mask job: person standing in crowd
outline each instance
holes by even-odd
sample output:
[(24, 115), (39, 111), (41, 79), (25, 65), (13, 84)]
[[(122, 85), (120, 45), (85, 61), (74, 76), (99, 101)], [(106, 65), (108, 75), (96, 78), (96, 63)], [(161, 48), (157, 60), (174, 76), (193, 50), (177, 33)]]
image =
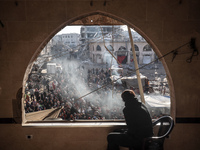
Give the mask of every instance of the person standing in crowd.
[(107, 137), (108, 145), (107, 150), (119, 150), (119, 146), (128, 147), (132, 147), (137, 150), (142, 148), (142, 145), (144, 138), (152, 136), (153, 134), (152, 122), (151, 117), (145, 105), (138, 101), (133, 90), (125, 90), (121, 95), (122, 99), (125, 103), (125, 107), (123, 110), (123, 112), (127, 126), (127, 131), (119, 132), (113, 132), (109, 133)]
[(36, 87), (34, 95), (36, 96), (36, 100), (39, 101), (39, 92), (37, 88)]
[(29, 91), (30, 91), (31, 99), (32, 100), (34, 100), (34, 89), (31, 88)]

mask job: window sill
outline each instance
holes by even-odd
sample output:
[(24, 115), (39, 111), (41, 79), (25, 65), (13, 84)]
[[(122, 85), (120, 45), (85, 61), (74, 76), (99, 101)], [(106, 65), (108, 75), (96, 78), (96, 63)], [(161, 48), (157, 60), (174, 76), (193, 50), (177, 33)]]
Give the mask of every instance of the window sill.
[(43, 121), (45, 122), (30, 122), (22, 124), (23, 127), (122, 127), (126, 126), (126, 123), (124, 122), (47, 122)]

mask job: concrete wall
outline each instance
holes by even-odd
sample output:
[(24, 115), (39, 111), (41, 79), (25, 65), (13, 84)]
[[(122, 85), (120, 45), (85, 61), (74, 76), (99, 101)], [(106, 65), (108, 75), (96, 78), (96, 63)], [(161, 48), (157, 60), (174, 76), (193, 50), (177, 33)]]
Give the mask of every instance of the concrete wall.
[[(150, 43), (158, 56), (163, 55), (190, 41), (192, 37), (196, 37), (196, 45), (199, 50), (200, 48), (200, 0), (194, 0), (127, 0), (123, 1), (117, 0), (107, 0), (105, 5), (104, 0), (95, 0), (92, 4), (90, 0), (46, 0), (42, 1), (36, 0), (0, 0), (0, 101), (0, 118), (11, 118), (16, 116), (14, 103), (15, 103), (18, 90), (23, 86), (24, 75), (28, 72), (27, 68), (36, 57), (51, 37), (66, 25), (78, 19), (83, 23), (88, 23), (88, 19), (80, 19), (90, 14), (95, 14), (95, 12), (109, 16), (133, 27)], [(60, 128), (56, 127), (23, 127), (19, 124), (9, 124), (4, 121), (0, 125), (0, 149), (4, 150), (23, 149), (64, 149), (75, 150), (79, 149), (84, 150), (97, 149), (101, 150), (106, 149), (106, 139), (107, 133), (113, 129), (113, 127), (64, 127)], [(200, 95), (200, 82), (199, 78), (200, 74), (199, 56), (194, 56), (191, 63), (187, 63), (185, 59), (190, 58), (191, 54), (177, 55), (172, 63), (172, 54), (166, 57), (162, 60), (171, 85), (172, 115), (175, 118), (200, 118), (200, 103), (199, 99)], [(190, 149), (196, 150), (199, 149), (200, 137), (200, 128), (199, 124), (187, 123), (187, 120), (182, 123), (177, 123), (169, 139), (165, 141), (165, 150), (175, 150), (179, 149), (183, 150)], [(181, 47), (181, 51), (190, 51), (189, 46)], [(26, 136), (26, 135), (33, 134), (33, 139), (27, 141)]]

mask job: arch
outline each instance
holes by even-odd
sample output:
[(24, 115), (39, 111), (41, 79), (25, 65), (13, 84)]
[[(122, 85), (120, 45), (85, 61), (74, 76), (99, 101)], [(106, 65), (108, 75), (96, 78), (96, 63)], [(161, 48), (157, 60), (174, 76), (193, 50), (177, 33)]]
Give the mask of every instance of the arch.
[[(135, 51), (139, 51), (139, 48), (135, 43), (134, 46)], [(130, 48), (130, 51), (132, 51), (132, 48)]]
[[(58, 26), (47, 36), (36, 50), (31, 59), (28, 65), (24, 76), (23, 83), (23, 90), (24, 92), (25, 83), (27, 82), (25, 82), (28, 78), (28, 74), (30, 73), (34, 61), (46, 45), (50, 39), (52, 39), (53, 36), (63, 28), (68, 25), (72, 25), (83, 24), (88, 25), (86, 24), (95, 25), (101, 24), (94, 21), (91, 22), (91, 21), (95, 15), (97, 16), (101, 16), (106, 18), (110, 18), (110, 20), (108, 20), (108, 23), (112, 24), (116, 24), (120, 25), (124, 24), (132, 28), (137, 32), (144, 37), (144, 38), (151, 46), (154, 50), (157, 56), (159, 57), (163, 56), (162, 55), (154, 42), (138, 27), (133, 24), (127, 20), (124, 20), (124, 19), (117, 16), (116, 15), (101, 11), (96, 11), (92, 12), (88, 12), (79, 16), (72, 18), (63, 23)], [(170, 73), (166, 64), (165, 60), (163, 58), (161, 59), (160, 59), (163, 65), (166, 72), (166, 73), (170, 88), (171, 104), (171, 114), (174, 118), (175, 116), (175, 95), (173, 83)], [(23, 121), (25, 121), (24, 116), (24, 110), (22, 110), (23, 112), (22, 118), (23, 116)], [(24, 94), (22, 100), (23, 103), (24, 99)], [(100, 21), (102, 20), (100, 19), (99, 19)]]
[(152, 51), (152, 49), (148, 43), (147, 46), (146, 44), (143, 48), (143, 51)]
[(127, 50), (124, 46), (120, 46), (118, 50), (121, 51), (126, 51)]
[(97, 51), (101, 51), (101, 48), (98, 44), (96, 48)]
[[(42, 50), (50, 40), (57, 33), (66, 26), (69, 25), (100, 25), (100, 23), (103, 19), (104, 23), (104, 24), (111, 25), (115, 24), (118, 25), (124, 25), (124, 24), (132, 28), (144, 38), (151, 46), (154, 50), (157, 56), (159, 57), (163, 56), (162, 55), (156, 45), (141, 29), (130, 22), (113, 14), (107, 12), (101, 11), (98, 10), (98, 11), (89, 12), (70, 19), (63, 23), (53, 30), (52, 31), (40, 45), (37, 49), (35, 53), (30, 61), (31, 64), (37, 57)], [(165, 70), (168, 70), (164, 61), (164, 59), (161, 60), (164, 66), (166, 67)], [(96, 18), (94, 17), (97, 16), (101, 18)], [(95, 22), (95, 19), (96, 19), (97, 22)], [(107, 19), (109, 18), (110, 20)], [(92, 23), (91, 21), (92, 19)], [(108, 22), (105, 22), (106, 21)]]

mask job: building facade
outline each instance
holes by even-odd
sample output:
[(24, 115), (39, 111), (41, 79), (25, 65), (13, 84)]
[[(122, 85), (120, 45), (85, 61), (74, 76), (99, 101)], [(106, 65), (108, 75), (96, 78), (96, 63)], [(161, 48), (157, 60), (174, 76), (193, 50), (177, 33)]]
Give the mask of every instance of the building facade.
[[(116, 41), (112, 42), (110, 41), (106, 41), (96, 42), (91, 42), (89, 45), (90, 59), (91, 59), (93, 63), (103, 64), (106, 63), (110, 64), (112, 60), (113, 55), (119, 63), (124, 64), (131, 64), (132, 61), (133, 63), (133, 55), (130, 41), (126, 41), (120, 40), (122, 41)], [(153, 50), (150, 46), (146, 41), (136, 41), (138, 42), (134, 42), (134, 45), (136, 53), (138, 64), (145, 64), (149, 63), (154, 60), (155, 60), (155, 54)]]
[(75, 48), (80, 44), (79, 40), (80, 36), (80, 34), (76, 33), (66, 33), (68, 34), (63, 34), (54, 36), (53, 39), (53, 43), (51, 44), (62, 44), (66, 46), (69, 46), (71, 48)]
[[(112, 59), (112, 55), (117, 59), (115, 60), (122, 64), (129, 64), (134, 61), (133, 60), (133, 56), (130, 41), (128, 32), (123, 30), (123, 26), (82, 26), (81, 29), (80, 41), (82, 41), (82, 47), (84, 47), (86, 51), (87, 50), (88, 50), (89, 56), (93, 63), (102, 64), (110, 64)], [(155, 54), (154, 52), (147, 42), (136, 32), (132, 31), (132, 35), (134, 40), (134, 44), (137, 58), (138, 64), (146, 64), (154, 60), (155, 58)]]
[(107, 35), (113, 33), (113, 34), (122, 32), (122, 28), (121, 30), (120, 26), (82, 26), (80, 32), (81, 33), (80, 38), (80, 42), (81, 40), (83, 44), (84, 43), (89, 40), (96, 38), (97, 38), (103, 35)]

